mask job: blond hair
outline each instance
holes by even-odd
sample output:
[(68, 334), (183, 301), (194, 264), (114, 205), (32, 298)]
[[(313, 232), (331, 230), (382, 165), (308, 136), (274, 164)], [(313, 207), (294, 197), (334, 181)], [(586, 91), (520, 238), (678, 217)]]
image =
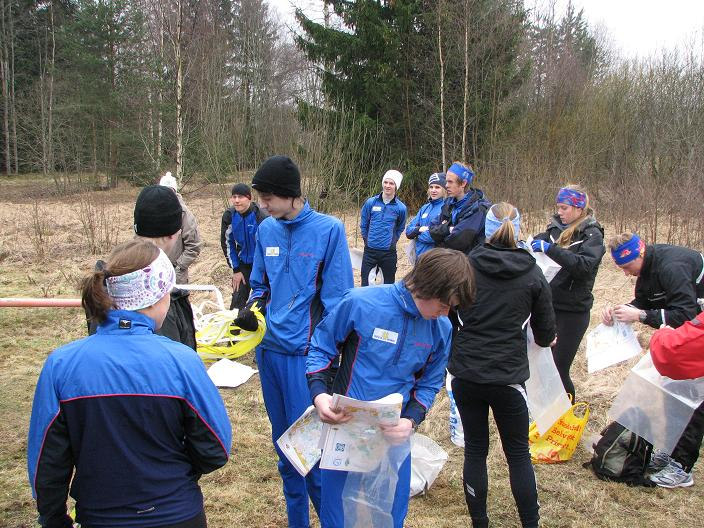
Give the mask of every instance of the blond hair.
[(490, 209), (495, 218), (500, 219), (505, 219), (500, 227), (493, 233), (488, 242), (495, 245), (499, 245), (508, 248), (516, 248), (516, 234), (514, 231), (514, 227), (511, 221), (515, 219), (519, 214), (517, 208), (511, 204), (506, 202), (500, 202), (493, 205)]

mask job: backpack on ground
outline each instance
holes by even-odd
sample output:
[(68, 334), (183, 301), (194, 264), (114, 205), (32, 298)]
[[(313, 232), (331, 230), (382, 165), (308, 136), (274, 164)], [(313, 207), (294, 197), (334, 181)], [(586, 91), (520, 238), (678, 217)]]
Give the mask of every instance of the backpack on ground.
[(652, 453), (653, 445), (615, 421), (611, 422), (601, 433), (602, 437), (594, 446), (594, 454), (591, 460), (584, 464), (584, 468), (591, 468), (599, 479), (608, 481), (623, 482), (630, 486), (639, 486), (652, 487), (656, 485), (647, 478), (646, 473)]

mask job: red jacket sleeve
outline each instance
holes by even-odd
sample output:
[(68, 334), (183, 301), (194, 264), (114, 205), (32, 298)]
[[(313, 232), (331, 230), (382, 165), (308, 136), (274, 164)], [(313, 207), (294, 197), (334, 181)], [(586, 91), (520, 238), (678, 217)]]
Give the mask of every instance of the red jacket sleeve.
[(701, 313), (694, 319), (676, 329), (664, 328), (657, 331), (653, 334), (650, 344), (651, 357), (654, 365), (660, 374), (675, 379), (692, 379), (704, 376), (704, 313)]

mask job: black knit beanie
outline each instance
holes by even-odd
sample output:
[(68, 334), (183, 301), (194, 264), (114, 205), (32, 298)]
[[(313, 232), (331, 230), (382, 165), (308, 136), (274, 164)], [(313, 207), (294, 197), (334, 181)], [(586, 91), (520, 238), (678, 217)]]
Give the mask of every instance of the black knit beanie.
[(252, 181), (252, 187), (260, 192), (269, 193), (283, 197), (301, 197), (300, 177), (300, 173), (298, 168), (294, 162), (287, 156), (276, 155), (269, 158), (263, 164), (256, 172)]
[(233, 186), (231, 192), (232, 195), (238, 195), (245, 196), (251, 199), (251, 192), (250, 187), (243, 183), (238, 183)]
[(136, 201), (134, 211), (134, 229), (136, 235), (151, 238), (174, 235), (182, 226), (182, 208), (175, 192), (168, 187), (160, 185), (151, 185), (142, 189)]

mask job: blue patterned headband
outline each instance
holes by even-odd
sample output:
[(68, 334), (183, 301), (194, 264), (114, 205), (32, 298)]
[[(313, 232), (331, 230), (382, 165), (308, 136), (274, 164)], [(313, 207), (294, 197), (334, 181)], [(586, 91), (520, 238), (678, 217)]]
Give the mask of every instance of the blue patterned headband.
[(556, 199), (556, 203), (569, 205), (583, 210), (586, 206), (586, 201), (587, 197), (586, 193), (581, 192), (573, 189), (561, 188), (558, 192)]

